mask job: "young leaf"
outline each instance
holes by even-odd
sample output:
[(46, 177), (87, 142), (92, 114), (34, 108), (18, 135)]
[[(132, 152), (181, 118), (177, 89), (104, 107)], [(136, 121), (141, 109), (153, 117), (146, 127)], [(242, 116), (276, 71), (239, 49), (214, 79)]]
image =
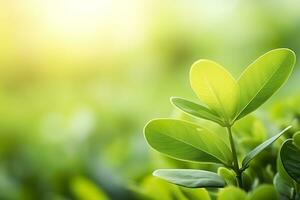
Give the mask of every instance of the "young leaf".
[(204, 188), (202, 187), (211, 188), (215, 188), (224, 187), (225, 185), (225, 181), (219, 176), (215, 173), (208, 171), (203, 170), (181, 169), (159, 169), (154, 172), (153, 175), (165, 180), (171, 183), (189, 188)]
[(240, 89), (240, 105), (239, 110), (235, 119), (239, 119), (243, 117), (256, 109), (260, 106), (276, 92), (286, 81), (290, 75), (293, 69), (295, 62), (295, 56), (294, 52), (288, 49), (283, 48), (270, 51), (260, 57), (250, 65), (248, 67), (242, 74), (238, 80), (238, 82)]
[(236, 185), (236, 175), (234, 171), (226, 168), (224, 167), (219, 167), (218, 170), (218, 172), (217, 172), (219, 176), (223, 177), (221, 178), (225, 178), (224, 179), (228, 186), (229, 185)]
[(222, 126), (226, 125), (222, 122), (219, 116), (213, 111), (203, 106), (190, 101), (186, 100), (182, 98), (176, 97), (172, 97), (171, 100), (172, 104), (176, 107), (182, 111), (195, 117), (196, 117), (212, 121), (217, 123)]
[(293, 144), (293, 140), (291, 139), (289, 139), (285, 141), (281, 148), (280, 152), (280, 156), (283, 166), (285, 170), (291, 178), (292, 178), (298, 183), (300, 183), (300, 150), (297, 146)]
[(146, 126), (144, 130), (145, 137), (150, 146), (156, 150), (169, 156), (181, 160), (199, 162), (206, 162), (221, 163), (228, 166), (232, 164), (232, 156), (231, 152), (229, 148), (223, 141), (219, 139), (217, 135), (204, 128), (191, 123), (179, 120), (173, 119), (156, 119), (149, 122)]
[(208, 60), (199, 60), (193, 64), (190, 73), (190, 80), (191, 86), (194, 91), (201, 100), (212, 110), (216, 112), (220, 116), (228, 123), (230, 123), (236, 114), (237, 109), (237, 105), (239, 94), (239, 88), (237, 83), (235, 79), (231, 75), (228, 71), (227, 71), (220, 65), (215, 62)]
[(254, 159), (259, 153), (265, 149), (274, 142), (283, 134), (289, 129), (292, 127), (290, 126), (289, 126), (282, 131), (276, 135), (270, 138), (261, 144), (259, 145), (246, 155), (242, 162), (242, 169), (244, 169), (248, 167), (248, 165), (252, 159)]

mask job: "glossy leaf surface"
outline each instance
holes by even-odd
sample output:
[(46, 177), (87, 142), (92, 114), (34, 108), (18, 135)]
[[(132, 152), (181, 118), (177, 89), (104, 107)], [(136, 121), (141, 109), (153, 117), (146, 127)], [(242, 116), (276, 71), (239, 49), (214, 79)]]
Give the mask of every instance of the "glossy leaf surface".
[(201, 162), (205, 162), (222, 163), (226, 165), (230, 165), (232, 160), (231, 152), (229, 148), (218, 136), (206, 129), (197, 125), (187, 122), (179, 120), (173, 119), (157, 119), (149, 122), (146, 126), (144, 131), (146, 140), (154, 149), (171, 157), (182, 160), (188, 161)]
[(269, 146), (274, 142), (283, 134), (289, 129), (292, 127), (290, 126), (289, 126), (282, 131), (276, 135), (270, 138), (261, 144), (259, 145), (251, 151), (246, 155), (242, 162), (242, 168), (245, 169), (248, 165), (252, 159), (253, 159), (261, 152)]
[(286, 140), (284, 144), (282, 146), (280, 151), (280, 155), (283, 166), (285, 170), (291, 178), (292, 178), (298, 183), (300, 183), (300, 150), (295, 144), (294, 146), (293, 140), (289, 139), (290, 140)]
[(195, 117), (204, 119), (212, 121), (217, 123), (221, 125), (222, 126), (224, 126), (224, 122), (222, 122), (219, 116), (213, 111), (203, 106), (187, 100), (178, 97), (174, 97), (170, 99), (173, 105), (182, 111)]
[(225, 181), (219, 176), (215, 173), (208, 171), (203, 170), (183, 169), (159, 169), (154, 172), (153, 175), (160, 178), (165, 180), (171, 183), (185, 187), (192, 188), (203, 188), (203, 187), (207, 188), (214, 187), (212, 188), (224, 187), (225, 185)]
[(190, 81), (192, 88), (197, 95), (208, 107), (214, 111), (225, 120), (229, 122), (233, 119), (236, 113), (239, 94), (239, 90), (238, 85), (236, 81), (229, 72), (217, 63), (209, 60), (199, 60), (193, 64), (190, 73)]
[(250, 65), (247, 68), (242, 74), (238, 80), (240, 91), (240, 96), (239, 100), (240, 104), (239, 110), (237, 115), (237, 119), (241, 118), (246, 115), (253, 111), (263, 104), (266, 101), (283, 85), (290, 75), (293, 69), (296, 60), (294, 52), (288, 49), (283, 48), (279, 49), (272, 50), (263, 55), (256, 60)]

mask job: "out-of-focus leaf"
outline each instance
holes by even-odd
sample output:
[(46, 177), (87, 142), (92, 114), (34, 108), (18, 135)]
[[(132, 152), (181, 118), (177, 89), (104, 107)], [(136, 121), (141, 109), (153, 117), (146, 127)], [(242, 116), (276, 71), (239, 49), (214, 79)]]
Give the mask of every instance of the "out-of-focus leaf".
[(150, 146), (156, 150), (169, 156), (174, 158), (187, 161), (202, 162), (222, 163), (225, 165), (230, 165), (232, 160), (232, 156), (231, 152), (229, 148), (223, 141), (219, 139), (217, 135), (204, 128), (191, 123), (179, 120), (173, 119), (156, 119), (149, 122), (146, 126), (144, 130), (145, 137)]
[(225, 185), (225, 181), (219, 176), (215, 173), (208, 171), (203, 170), (183, 169), (159, 169), (154, 172), (153, 175), (160, 178), (165, 180), (171, 183), (189, 188), (213, 188), (224, 187)]
[(246, 200), (247, 198), (247, 193), (242, 190), (238, 188), (233, 186), (231, 186), (224, 188), (219, 191), (217, 200)]
[(223, 179), (224, 177), (224, 179), (228, 186), (229, 185), (236, 185), (236, 178), (235, 178), (236, 176), (233, 170), (228, 169), (224, 167), (219, 167), (218, 170), (218, 175), (222, 177)]
[(201, 188), (195, 189), (181, 187), (180, 189), (182, 192), (189, 200), (193, 199), (197, 200), (195, 199), (207, 200), (211, 200), (210, 196), (206, 189), (205, 188)]
[(176, 107), (180, 109), (182, 111), (195, 117), (196, 117), (212, 121), (217, 123), (221, 125), (222, 126), (224, 126), (224, 122), (222, 122), (219, 116), (213, 111), (203, 106), (187, 100), (180, 98), (176, 97), (172, 97), (171, 100), (172, 104)]
[(73, 179), (71, 183), (71, 190), (72, 190), (75, 197), (79, 200), (109, 200), (108, 196), (104, 193), (100, 187), (95, 185), (94, 183), (87, 179), (83, 177), (77, 177)]
[(248, 115), (248, 116), (243, 118), (239, 120), (239, 122), (234, 124), (233, 129), (237, 136), (244, 138), (245, 137), (249, 137), (253, 139), (252, 135), (253, 136), (255, 136), (255, 139), (258, 140), (263, 140), (265, 139), (267, 134), (264, 126), (261, 120), (256, 117), (253, 115)]
[(278, 200), (279, 197), (278, 196), (276, 191), (272, 185), (263, 184), (265, 185), (261, 185), (252, 191), (248, 196), (247, 200)]
[(292, 191), (293, 193), (292, 187), (293, 189), (293, 184), (290, 183), (282, 178), (279, 173), (277, 173), (274, 178), (273, 183), (275, 188), (280, 195), (283, 196), (287, 197), (289, 200), (292, 196)]
[(244, 189), (248, 190), (247, 191), (251, 189), (252, 189), (254, 180), (255, 180), (255, 176), (251, 176), (250, 173), (252, 172), (245, 171), (242, 175), (243, 185)]
[(140, 186), (134, 188), (134, 190), (139, 197), (139, 199), (148, 200), (182, 200), (198, 199), (205, 200), (211, 200), (209, 194), (206, 189), (202, 188), (198, 188), (196, 189), (192, 188), (179, 187), (176, 185), (171, 184), (163, 180), (153, 176), (149, 176), (144, 178)]
[(199, 60), (193, 64), (190, 73), (190, 81), (192, 88), (199, 98), (211, 109), (216, 112), (220, 116), (228, 123), (230, 123), (236, 114), (237, 109), (238, 105), (239, 89), (238, 85), (236, 81), (229, 72), (217, 63), (209, 60)]
[(254, 159), (259, 153), (265, 149), (275, 141), (284, 133), (289, 129), (292, 127), (290, 126), (289, 126), (282, 131), (276, 135), (270, 138), (258, 146), (246, 155), (242, 162), (242, 169), (244, 169), (248, 167), (248, 165), (252, 159)]
[(297, 183), (300, 183), (300, 150), (297, 146), (293, 144), (293, 140), (291, 139), (285, 141), (281, 148), (280, 153), (281, 160), (284, 168), (290, 177), (294, 179)]
[(300, 132), (298, 132), (294, 134), (293, 137), (294, 144), (299, 148), (300, 148)]
[(288, 49), (280, 48), (268, 52), (260, 57), (247, 67), (238, 80), (238, 84), (240, 88), (240, 99), (239, 97), (240, 106), (236, 118), (239, 119), (243, 117), (256, 109), (260, 106), (272, 96), (286, 81), (290, 75), (293, 69), (295, 62), (296, 58), (294, 52)]
[(150, 200), (163, 200), (161, 199), (168, 200), (175, 200), (173, 199), (180, 200), (188, 200), (176, 185), (174, 185), (167, 183), (167, 182), (152, 176), (147, 176), (149, 177), (144, 178), (140, 186), (135, 189), (139, 194), (141, 199)]

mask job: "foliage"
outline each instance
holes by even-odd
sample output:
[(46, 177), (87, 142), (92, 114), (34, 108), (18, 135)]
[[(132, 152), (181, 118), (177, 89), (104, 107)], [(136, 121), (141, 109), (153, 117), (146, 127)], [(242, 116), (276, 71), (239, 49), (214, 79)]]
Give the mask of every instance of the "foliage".
[[(227, 185), (236, 186), (235, 172), (219, 164), (180, 161), (151, 150), (146, 144), (142, 132), (143, 126), (151, 119), (163, 116), (184, 120), (205, 128), (216, 135), (230, 148), (230, 144), (225, 129), (218, 125), (221, 121), (202, 120), (202, 117), (213, 117), (216, 113), (194, 117), (181, 111), (168, 103), (169, 96), (179, 96), (201, 105), (190, 88), (188, 78), (189, 67), (198, 58), (208, 58), (223, 64), (236, 80), (241, 72), (254, 58), (269, 50), (283, 46), (300, 53), (300, 15), (298, 2), (293, 0), (263, 1), (226, 1), (210, 0), (192, 1), (126, 0), (122, 1), (46, 0), (44, 1), (1, 1), (0, 5), (0, 78), (0, 199), (9, 200), (61, 200), (87, 198), (91, 195), (87, 189), (82, 189), (79, 195), (75, 193), (72, 186), (78, 177), (84, 178), (112, 200), (191, 199), (217, 199), (218, 189), (189, 189), (170, 184), (156, 177), (148, 177), (156, 169), (199, 169), (214, 172), (223, 178)], [(276, 158), (283, 141), (292, 137), (294, 133), (300, 130), (299, 66), (295, 66), (295, 70), (284, 87), (256, 112), (239, 119), (232, 128), (239, 162), (254, 148), (290, 125), (294, 126), (253, 159), (248, 167), (243, 173), (243, 186), (248, 193), (262, 184), (271, 184), (276, 172)]]
[(296, 133), (293, 138), (294, 139), (289, 139), (285, 141), (282, 145), (280, 149), (280, 153), (278, 156), (278, 172), (275, 177), (274, 180), (274, 184), (278, 192), (282, 197), (282, 198), (286, 198), (294, 200), (296, 200), (300, 199), (300, 178), (299, 180), (300, 174), (300, 158), (299, 137), (299, 133)]
[[(204, 170), (174, 169), (163, 169), (155, 171), (154, 175), (175, 184), (190, 188), (217, 188), (225, 187), (226, 183), (230, 185), (234, 185), (246, 191), (256, 187), (255, 183), (245, 171), (251, 165), (251, 161), (257, 157), (292, 126), (289, 126), (277, 134), (258, 145), (245, 155), (240, 166), (240, 164), (235, 142), (237, 138), (233, 137), (232, 128), (236, 122), (255, 110), (268, 100), (286, 81), (290, 75), (295, 64), (295, 54), (291, 50), (282, 48), (270, 51), (260, 57), (247, 67), (239, 78), (235, 80), (230, 73), (217, 63), (209, 60), (199, 60), (192, 65), (190, 72), (190, 79), (191, 87), (199, 98), (205, 105), (198, 104), (181, 98), (171, 98), (172, 104), (180, 110), (190, 116), (210, 121), (218, 124), (227, 130), (228, 142), (224, 141), (215, 133), (196, 121), (192, 123), (186, 121), (175, 119), (156, 119), (149, 122), (145, 127), (144, 131), (145, 137), (149, 145), (156, 150), (166, 155), (179, 160), (206, 163), (212, 163), (225, 166), (225, 168), (219, 170), (219, 174)], [(274, 188), (262, 185), (247, 196), (245, 192), (239, 189), (228, 187), (220, 192), (218, 199), (229, 199), (229, 195), (234, 194), (238, 196), (230, 196), (230, 199), (264, 199), (268, 198), (277, 199), (274, 193)], [(298, 159), (290, 156), (292, 160), (286, 162), (292, 164), (283, 164), (284, 168), (295, 176), (292, 165)], [(285, 148), (285, 143), (281, 149), (281, 155)], [(289, 157), (283, 156), (285, 160)], [(297, 140), (299, 136), (294, 136)], [(227, 171), (226, 168), (233, 171)]]

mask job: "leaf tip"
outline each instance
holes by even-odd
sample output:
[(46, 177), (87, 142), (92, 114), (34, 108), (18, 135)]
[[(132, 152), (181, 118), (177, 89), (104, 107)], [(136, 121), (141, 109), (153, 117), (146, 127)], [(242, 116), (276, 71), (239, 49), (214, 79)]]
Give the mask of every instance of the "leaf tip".
[(181, 98), (172, 96), (171, 98), (170, 96), (170, 101), (173, 106), (177, 100)]
[(293, 127), (294, 126), (290, 125), (284, 129), (283, 130), (282, 132), (285, 132)]
[(207, 63), (211, 63), (219, 65), (217, 63), (211, 60), (205, 59), (200, 59), (196, 61), (192, 64), (192, 65), (190, 69), (189, 75), (190, 79), (190, 82), (192, 77), (192, 76), (197, 69), (202, 67), (203, 65), (203, 64)]
[(156, 177), (159, 177), (159, 171), (161, 170), (156, 170), (154, 171), (153, 171), (152, 175)]
[(294, 61), (292, 62), (293, 64), (294, 65), (296, 61), (296, 55), (294, 51), (288, 48), (276, 48), (278, 49), (274, 49), (268, 52), (274, 52), (274, 51), (286, 53), (289, 57), (290, 55), (290, 58)]

